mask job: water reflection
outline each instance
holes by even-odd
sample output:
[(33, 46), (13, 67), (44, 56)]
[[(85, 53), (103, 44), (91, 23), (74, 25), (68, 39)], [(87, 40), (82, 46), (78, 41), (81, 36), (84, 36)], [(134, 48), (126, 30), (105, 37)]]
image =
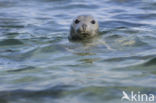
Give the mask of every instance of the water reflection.
[[(155, 0), (101, 0), (96, 1), (82, 0), (75, 1), (71, 0), (68, 1), (64, 0), (29, 0), (25, 1), (17, 0), (0, 0), (0, 77), (0, 102), (17, 103), (37, 103), (56, 103), (60, 102), (69, 103), (75, 103), (79, 102), (84, 103), (103, 103), (104, 101), (107, 103), (120, 103), (122, 90), (133, 91), (140, 91), (144, 93), (151, 93), (155, 94), (155, 62), (156, 50), (155, 21), (156, 11), (155, 13), (156, 4)], [(98, 19), (100, 26), (100, 36), (96, 38), (84, 41), (69, 41), (68, 38), (70, 26), (73, 18), (81, 14), (89, 14), (93, 15)]]

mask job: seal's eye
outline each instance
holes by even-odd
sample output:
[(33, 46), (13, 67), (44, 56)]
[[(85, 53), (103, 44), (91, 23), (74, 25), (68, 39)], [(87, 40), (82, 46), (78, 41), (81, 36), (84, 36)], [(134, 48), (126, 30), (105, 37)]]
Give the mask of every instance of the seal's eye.
[(92, 20), (91, 23), (94, 24), (96, 23), (95, 20)]
[(80, 22), (77, 18), (75, 21), (75, 24), (78, 24)]

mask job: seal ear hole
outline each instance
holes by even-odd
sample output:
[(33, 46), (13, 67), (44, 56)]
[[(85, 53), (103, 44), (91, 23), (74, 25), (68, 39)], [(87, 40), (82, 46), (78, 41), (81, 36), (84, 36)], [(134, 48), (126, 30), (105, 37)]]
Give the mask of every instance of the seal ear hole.
[(80, 22), (77, 18), (75, 21), (75, 24), (78, 24)]
[(94, 24), (97, 22), (94, 20), (92, 20), (91, 23)]

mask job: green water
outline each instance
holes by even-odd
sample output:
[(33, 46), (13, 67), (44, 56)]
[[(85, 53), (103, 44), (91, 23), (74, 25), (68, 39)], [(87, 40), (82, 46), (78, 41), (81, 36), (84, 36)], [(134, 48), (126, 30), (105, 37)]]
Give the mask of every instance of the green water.
[[(0, 0), (0, 103), (124, 103), (121, 99), (123, 95), (122, 90), (129, 94), (133, 90), (135, 93), (150, 94), (156, 95), (156, 0), (24, 0), (26, 1), (18, 0)], [(70, 42), (68, 39), (70, 25), (74, 17), (81, 14), (90, 14), (95, 16), (99, 22), (100, 28), (100, 37), (88, 43), (80, 42)], [(106, 42), (107, 46), (103, 43)], [(111, 49), (107, 48), (108, 45)]]

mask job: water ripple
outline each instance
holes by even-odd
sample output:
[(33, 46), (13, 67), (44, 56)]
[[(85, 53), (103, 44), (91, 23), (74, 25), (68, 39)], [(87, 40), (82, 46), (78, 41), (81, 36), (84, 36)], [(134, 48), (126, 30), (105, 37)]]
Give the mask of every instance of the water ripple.
[[(28, 0), (24, 1), (18, 0), (0, 0), (0, 77), (0, 102), (7, 103), (51, 103), (51, 102), (56, 103), (60, 102), (69, 103), (103, 103), (104, 100), (107, 103), (120, 103), (121, 94), (123, 90), (128, 91), (133, 91), (137, 90), (143, 93), (155, 93), (155, 82), (156, 74), (155, 70), (156, 56), (156, 34), (155, 36), (156, 28), (156, 11), (155, 13), (156, 4), (155, 0), (91, 0), (93, 1), (85, 0), (76, 0), (78, 1), (70, 0)], [(78, 42), (72, 42), (68, 41), (70, 25), (73, 19), (79, 14), (89, 14), (94, 15), (99, 22), (100, 26), (100, 36), (90, 41)]]

